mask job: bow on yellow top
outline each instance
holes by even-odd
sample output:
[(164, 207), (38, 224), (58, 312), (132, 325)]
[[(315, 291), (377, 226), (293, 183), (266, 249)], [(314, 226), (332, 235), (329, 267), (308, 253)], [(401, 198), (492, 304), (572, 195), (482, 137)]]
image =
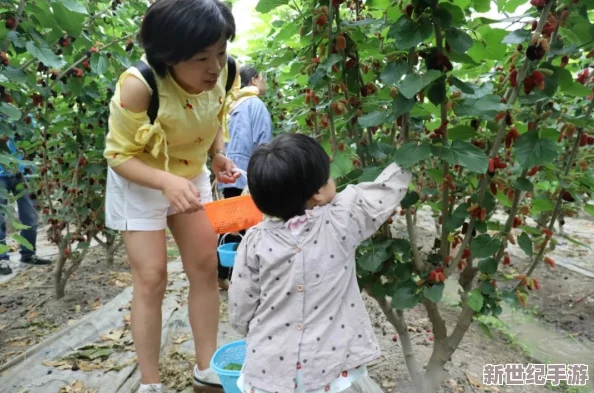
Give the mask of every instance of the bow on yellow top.
[(149, 142), (153, 137), (153, 145), (150, 150), (150, 154), (157, 159), (162, 147), (165, 158), (165, 171), (169, 172), (169, 159), (165, 133), (158, 119), (155, 119), (154, 124), (144, 124), (138, 129), (135, 135), (135, 141), (139, 144), (147, 147)]

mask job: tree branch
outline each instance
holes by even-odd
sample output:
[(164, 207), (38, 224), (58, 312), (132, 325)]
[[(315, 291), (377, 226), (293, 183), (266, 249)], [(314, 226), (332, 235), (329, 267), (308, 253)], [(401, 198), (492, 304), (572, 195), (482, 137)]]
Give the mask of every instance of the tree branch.
[[(61, 73), (60, 73), (49, 87), (48, 89), (50, 90), (58, 83), (70, 72), (76, 67), (82, 63), (87, 58), (86, 54), (79, 59)], [(134, 36), (134, 34), (130, 34), (125, 36), (118, 39), (115, 39), (107, 44), (104, 45), (97, 49), (99, 52), (106, 49), (112, 45), (119, 42), (126, 40), (129, 38)]]
[(408, 327), (404, 318), (404, 314), (402, 310), (393, 311), (393, 310), (385, 297), (374, 297), (368, 290), (368, 294), (374, 298), (390, 324), (394, 326), (399, 335), (405, 362), (414, 385), (420, 391), (423, 385), (423, 371), (415, 355), (412, 345), (411, 339), (408, 331)]
[[(567, 177), (574, 163), (579, 147), (581, 136), (584, 132), (584, 128), (579, 126), (577, 135), (575, 139), (572, 151), (567, 161), (563, 176), (563, 177)], [(562, 198), (563, 194), (561, 191), (557, 197), (556, 204), (547, 229), (551, 232), (554, 228), (555, 223), (560, 213), (563, 202)], [(538, 253), (535, 257), (526, 275), (530, 277), (543, 258), (549, 238), (547, 236)], [(584, 118), (590, 118), (591, 115), (594, 108), (594, 96), (589, 105)]]

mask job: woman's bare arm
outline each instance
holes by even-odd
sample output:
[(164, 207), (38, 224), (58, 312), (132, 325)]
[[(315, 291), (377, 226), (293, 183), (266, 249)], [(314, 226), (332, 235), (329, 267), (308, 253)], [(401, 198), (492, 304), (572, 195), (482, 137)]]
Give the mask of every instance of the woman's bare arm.
[[(112, 168), (117, 174), (129, 180), (134, 183), (153, 189), (163, 190), (168, 174), (164, 171), (150, 167), (137, 158), (133, 157), (127, 161), (117, 166)], [(120, 100), (124, 107), (128, 110), (135, 113), (140, 113), (147, 110), (151, 99), (151, 95), (148, 89), (142, 81), (131, 75), (123, 81), (120, 92)]]

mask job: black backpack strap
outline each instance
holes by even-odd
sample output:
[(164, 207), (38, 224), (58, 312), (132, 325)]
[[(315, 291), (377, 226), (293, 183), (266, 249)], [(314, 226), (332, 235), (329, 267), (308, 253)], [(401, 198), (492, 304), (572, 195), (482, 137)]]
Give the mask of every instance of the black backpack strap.
[(133, 65), (138, 70), (151, 88), (152, 92), (151, 99), (147, 111), (151, 124), (153, 124), (157, 116), (159, 107), (159, 96), (155, 76), (153, 71), (144, 61), (140, 60)]
[(228, 55), (227, 63), (228, 65), (228, 74), (226, 84), (226, 92), (228, 93), (231, 89), (233, 85), (236, 75), (237, 70), (236, 69), (236, 63), (234, 59), (231, 55)]

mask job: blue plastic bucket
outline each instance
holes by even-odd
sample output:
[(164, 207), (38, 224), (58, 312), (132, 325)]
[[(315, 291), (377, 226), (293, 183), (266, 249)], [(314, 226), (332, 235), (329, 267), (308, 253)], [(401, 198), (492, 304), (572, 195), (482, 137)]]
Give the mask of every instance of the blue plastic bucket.
[(236, 253), (233, 248), (239, 243), (227, 243), (221, 245), (217, 248), (221, 265), (225, 267), (232, 267), (234, 264)]
[(232, 342), (221, 347), (216, 351), (211, 360), (210, 365), (211, 369), (217, 373), (219, 377), (225, 393), (241, 393), (240, 389), (236, 386), (240, 375), (240, 371), (230, 370), (223, 369), (230, 363), (244, 364), (246, 356), (246, 344), (245, 340), (241, 340)]

